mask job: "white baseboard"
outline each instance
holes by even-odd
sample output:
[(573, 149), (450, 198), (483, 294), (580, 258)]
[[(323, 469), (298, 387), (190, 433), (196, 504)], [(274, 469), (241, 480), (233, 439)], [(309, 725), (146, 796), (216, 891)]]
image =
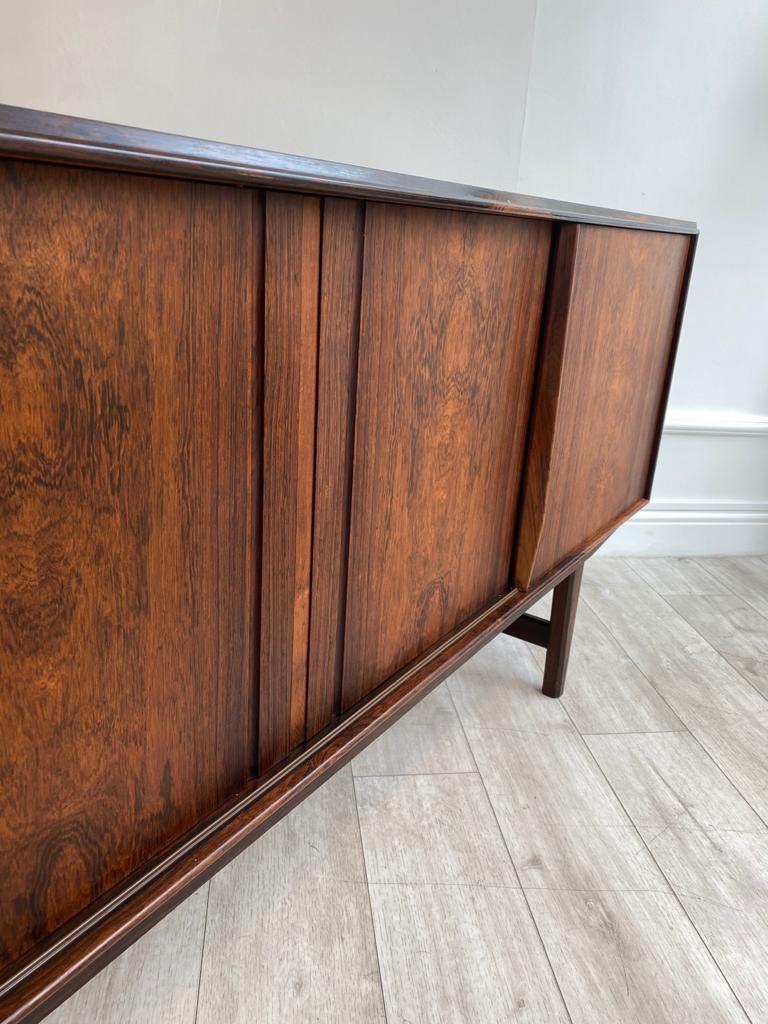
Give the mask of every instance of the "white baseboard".
[(665, 421), (664, 434), (671, 434), (719, 436), (768, 437), (768, 417), (748, 414), (670, 411)]
[(676, 411), (669, 414), (665, 425), (653, 497), (650, 504), (616, 532), (601, 550), (605, 555), (664, 556), (754, 555), (768, 554), (768, 417), (730, 413)]
[(682, 499), (678, 501), (663, 501), (653, 502), (620, 528), (600, 550), (600, 554), (618, 556), (691, 556), (758, 555), (768, 554), (768, 502), (741, 501), (727, 502), (703, 499)]

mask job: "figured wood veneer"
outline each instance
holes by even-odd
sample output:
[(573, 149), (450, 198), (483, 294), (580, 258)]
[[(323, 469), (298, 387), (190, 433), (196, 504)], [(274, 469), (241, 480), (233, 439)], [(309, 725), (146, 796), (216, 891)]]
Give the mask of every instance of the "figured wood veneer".
[(321, 303), (318, 341), (318, 372), (311, 620), (307, 693), (306, 733), (309, 739), (329, 724), (340, 711), (344, 643), (349, 525), (355, 421), (365, 204), (352, 200), (328, 198), (323, 202), (323, 242), (320, 279)]
[(681, 293), (691, 244), (685, 236), (570, 224), (560, 230), (531, 431), (515, 580), (523, 589), (584, 544), (601, 529), (650, 496), (651, 476), (670, 367)]
[(320, 251), (320, 200), (291, 194), (267, 193), (265, 215), (264, 312), (263, 499), (262, 503), (259, 713), (259, 768), (263, 772), (287, 755), (305, 737), (306, 691), (311, 576), (318, 307), (318, 267)]
[(253, 380), (255, 266), (259, 260), (261, 203), (259, 194), (218, 187), (5, 161), (0, 164), (0, 959), (9, 962), (46, 936), (217, 807), (247, 782), (253, 765), (254, 711), (252, 660), (253, 579), (242, 568), (253, 559), (253, 446), (257, 436)]
[[(28, 1024), (41, 1018), (501, 630), (547, 645), (546, 693), (561, 692), (583, 560), (648, 498), (695, 239), (694, 225), (192, 140), (0, 106), (0, 1023)], [(520, 617), (551, 588), (557, 588), (551, 623)]]
[(509, 567), (550, 239), (550, 226), (530, 221), (510, 221), (481, 215), (369, 204), (366, 222), (348, 579), (342, 705), (347, 709), (418, 654), (508, 589)]

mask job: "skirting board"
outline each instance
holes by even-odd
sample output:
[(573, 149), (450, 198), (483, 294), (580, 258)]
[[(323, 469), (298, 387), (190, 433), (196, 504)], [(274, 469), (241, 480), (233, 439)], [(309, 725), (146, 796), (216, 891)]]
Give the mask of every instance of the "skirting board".
[(756, 555), (768, 554), (768, 502), (726, 502), (689, 499), (677, 502), (663, 501), (653, 502), (617, 531), (600, 550), (599, 555), (628, 556), (693, 556)]
[(670, 412), (665, 424), (657, 474), (651, 503), (611, 537), (599, 554), (606, 555), (661, 556), (768, 555), (768, 417), (735, 414), (679, 412)]

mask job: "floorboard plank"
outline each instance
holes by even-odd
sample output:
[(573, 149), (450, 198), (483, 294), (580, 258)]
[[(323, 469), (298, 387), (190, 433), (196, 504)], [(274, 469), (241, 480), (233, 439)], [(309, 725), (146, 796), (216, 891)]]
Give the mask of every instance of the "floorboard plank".
[(569, 1020), (521, 890), (515, 888), (448, 885), (375, 885), (371, 886), (376, 931), (389, 1024), (475, 1024), (565, 1024)]
[(698, 564), (733, 592), (746, 600), (761, 614), (768, 617), (768, 567), (763, 557), (740, 557), (738, 558), (720, 558), (698, 559)]
[(385, 1020), (351, 772), (347, 768), (338, 773), (212, 880), (201, 980), (197, 1024), (251, 1024), (255, 1020), (277, 1024), (287, 1021), (322, 1021), (331, 1024), (368, 1024)]
[(473, 772), (475, 765), (447, 688), (444, 683), (419, 703), (353, 760), (352, 769), (355, 777), (390, 775), (443, 773), (448, 772)]
[(666, 885), (638, 835), (580, 737), (572, 727), (547, 736), (498, 730), (468, 730), (468, 737), (497, 818), (524, 888), (618, 889), (666, 890)]
[(605, 624), (643, 673), (763, 820), (768, 823), (768, 759), (765, 755), (768, 732), (768, 701), (749, 684), (730, 664), (659, 595), (636, 577), (635, 583), (606, 586), (589, 581), (583, 588), (584, 599)]
[[(565, 692), (561, 700), (571, 719), (581, 734), (670, 731), (685, 729), (683, 723), (651, 685), (587, 604), (582, 602), (577, 614), (572, 650), (568, 668)], [(547, 652), (537, 648), (533, 654), (542, 673)]]
[(86, 1024), (91, 1021), (103, 1024), (194, 1024), (209, 889), (206, 884), (129, 948), (45, 1019), (44, 1024)]
[(760, 831), (766, 828), (754, 811), (694, 738), (687, 733), (657, 733), (632, 735), (587, 737), (587, 742), (610, 783), (635, 825), (646, 829), (671, 827), (714, 828)]
[(757, 833), (716, 830), (666, 828), (662, 831), (643, 830), (653, 854), (668, 878), (672, 887), (754, 1024), (766, 1024), (768, 1020), (768, 851), (768, 829)]
[(688, 595), (720, 595), (730, 593), (730, 589), (707, 570), (706, 564), (691, 558), (629, 558), (622, 560), (624, 565), (636, 573), (661, 596)]
[(544, 734), (563, 730), (572, 731), (572, 726), (562, 703), (557, 700), (541, 699), (542, 674), (531, 647), (523, 641), (500, 635), (448, 678), (448, 687), (460, 720), (465, 728), (478, 728), (507, 729), (534, 734)]
[(599, 893), (551, 892), (538, 890), (526, 894), (574, 1024), (737, 1024), (748, 1020), (709, 953), (674, 896), (661, 893)]
[(357, 779), (355, 785), (368, 878), (371, 883), (446, 883), (519, 885), (479, 774), (410, 776)]
[(680, 595), (667, 598), (672, 607), (760, 693), (768, 699), (768, 619), (755, 610), (749, 602), (734, 594), (704, 596)]

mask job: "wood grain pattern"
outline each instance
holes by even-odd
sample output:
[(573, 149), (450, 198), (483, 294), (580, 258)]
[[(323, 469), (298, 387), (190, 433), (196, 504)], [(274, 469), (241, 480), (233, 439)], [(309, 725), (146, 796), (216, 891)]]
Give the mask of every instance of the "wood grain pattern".
[(750, 557), (746, 558), (713, 558), (698, 562), (715, 580), (720, 588), (720, 592), (732, 591), (748, 602), (758, 613), (768, 618), (768, 596), (765, 585), (768, 564), (764, 558)]
[[(630, 657), (719, 767), (731, 780), (764, 821), (768, 821), (768, 761), (765, 756), (766, 743), (765, 730), (768, 702), (678, 614), (669, 604), (625, 566), (622, 576), (626, 582), (613, 585), (612, 590), (595, 585), (597, 565), (581, 591), (587, 602), (605, 623)], [(729, 562), (737, 572), (753, 560), (745, 558), (727, 560), (713, 559), (706, 561), (707, 567)], [(654, 638), (654, 644), (648, 644), (649, 630)], [(621, 578), (614, 567), (614, 578)], [(620, 594), (625, 600), (615, 600)]]
[(528, 458), (516, 569), (517, 584), (526, 590), (536, 579), (648, 495), (656, 442), (690, 244), (685, 237), (569, 224), (560, 229)]
[[(647, 492), (664, 398), (674, 344), (694, 226), (671, 221), (664, 236), (650, 219), (0, 107), (0, 825), (0, 1021), (33, 1022), (169, 910), (550, 588), (572, 573)], [(541, 371), (543, 409), (532, 426), (542, 526), (534, 523), (530, 591), (511, 590), (514, 544), (553, 223), (575, 219), (644, 229), (566, 227)], [(369, 771), (389, 763), (435, 771), (475, 764), (460, 722), (426, 707), (407, 758), (396, 761), (387, 743), (356, 767)], [(726, 722), (719, 756), (733, 763), (760, 741), (756, 718), (739, 743)], [(620, 413), (636, 420), (605, 447), (601, 439)], [(562, 823), (543, 822), (541, 840), (560, 829), (560, 850), (574, 849)], [(335, 900), (330, 888), (319, 897), (315, 927), (320, 929)], [(524, 702), (505, 720), (535, 723), (540, 713)], [(714, 710), (685, 704), (673, 706), (700, 722)], [(562, 732), (564, 711), (551, 701), (546, 721)], [(270, 194), (200, 181), (272, 186)], [(645, 488), (634, 478), (639, 436)], [(761, 773), (753, 773), (751, 798), (760, 804)], [(711, 720), (700, 731), (714, 746)], [(628, 390), (630, 368), (641, 382)]]
[(368, 879), (370, 883), (395, 884), (422, 883), (520, 886), (479, 775), (475, 772), (460, 774), (420, 775), (356, 778), (355, 789)]
[[(523, 646), (517, 642), (499, 640), (453, 677), (449, 684), (496, 817), (524, 887), (589, 889), (666, 888), (637, 834), (558, 701), (542, 701), (536, 689), (539, 676), (534, 658), (510, 657)], [(505, 684), (511, 694), (503, 695)]]
[[(686, 557), (674, 558), (629, 558), (621, 560), (623, 565), (636, 573), (658, 593), (666, 598), (679, 595), (721, 595), (734, 593), (728, 587), (694, 559)], [(715, 559), (708, 559), (706, 565), (715, 565)]]
[(665, 599), (731, 665), (764, 697), (768, 698), (768, 619), (742, 598), (730, 593), (717, 595), (701, 596), (684, 594), (669, 596)]
[(527, 897), (572, 1019), (582, 1024), (604, 1024), (609, 1021), (639, 1024), (748, 1024), (748, 1019), (673, 895), (649, 892), (580, 892), (528, 890)]
[(748, 830), (760, 830), (764, 825), (727, 777), (688, 732), (587, 737), (587, 743), (606, 777), (636, 826), (661, 830), (668, 827)]
[(339, 710), (341, 687), (355, 404), (357, 377), (364, 214), (363, 205), (350, 200), (326, 199), (323, 205), (323, 226), (318, 370), (315, 484), (310, 645), (307, 690), (307, 738), (312, 737), (331, 722)]
[(452, 885), (375, 885), (370, 886), (383, 989), (389, 1021), (417, 1021), (421, 1024), (476, 1021), (485, 1024), (571, 1024), (522, 893), (508, 886)]
[(753, 1024), (764, 1024), (768, 1013), (768, 973), (765, 968), (768, 957), (768, 832), (744, 832), (682, 828), (642, 830), (654, 856), (663, 869), (689, 917), (737, 996)]
[(385, 1024), (368, 892), (351, 775), (348, 767), (331, 779), (212, 881), (197, 1016), (197, 1024), (250, 1024), (255, 1020), (276, 1024), (295, 1021), (315, 1021), (330, 1024)]
[(369, 204), (366, 224), (342, 706), (346, 708), (508, 588), (514, 521), (550, 235), (549, 227), (532, 222), (509, 222), (471, 214), (445, 213)]
[(266, 200), (265, 258), (264, 427), (264, 462), (262, 552), (262, 597), (259, 700), (259, 768), (263, 773), (305, 740), (305, 731), (311, 561), (318, 312), (318, 274), (320, 251), (320, 200), (296, 195), (268, 193)]
[(110, 1024), (195, 1024), (199, 981), (208, 901), (208, 888), (206, 884), (133, 946), (45, 1019), (44, 1024), (85, 1024), (89, 1021)]
[(260, 197), (233, 189), (5, 162), (0, 167), (0, 670), (0, 880), (0, 960), (8, 962), (48, 934), (214, 809), (244, 783), (253, 759), (252, 646), (253, 588), (247, 566), (253, 558), (254, 288)]
[(475, 771), (474, 760), (447, 690), (440, 688), (430, 694), (354, 759), (352, 767), (356, 778), (381, 775), (463, 773)]
[[(590, 733), (627, 733), (682, 730), (683, 725), (671, 709), (643, 675), (588, 605), (582, 601), (579, 608), (568, 672), (568, 686), (561, 701), (574, 724), (582, 735)], [(543, 651), (533, 651), (539, 665), (543, 670), (545, 657)]]

